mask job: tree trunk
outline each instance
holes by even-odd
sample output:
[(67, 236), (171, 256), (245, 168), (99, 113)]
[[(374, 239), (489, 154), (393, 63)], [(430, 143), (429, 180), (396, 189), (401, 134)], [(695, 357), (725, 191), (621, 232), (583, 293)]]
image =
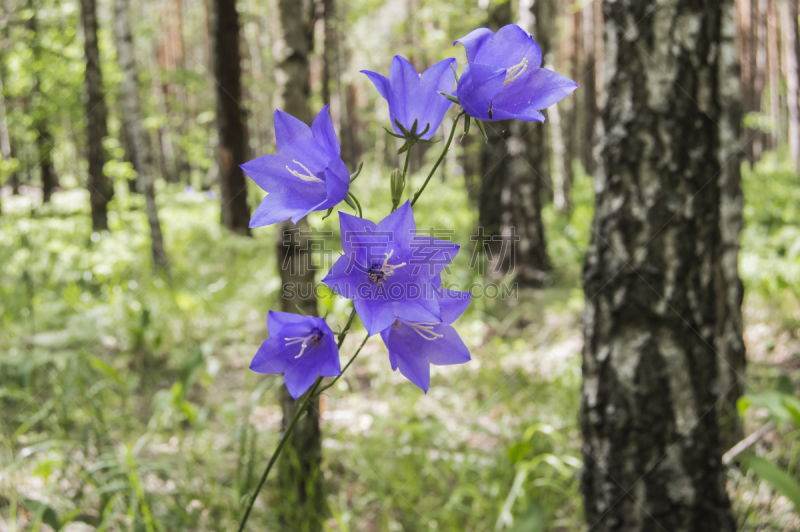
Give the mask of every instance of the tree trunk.
[(800, 170), (800, 117), (798, 111), (798, 13), (798, 7), (797, 0), (781, 0), (781, 13), (780, 17), (785, 70), (788, 128), (788, 141), (790, 153), (795, 170)]
[(741, 286), (737, 270), (738, 239), (742, 210), (739, 167), (740, 86), (735, 46), (733, 0), (701, 0), (679, 3), (663, 1), (648, 5), (632, 0), (604, 1), (607, 98), (600, 119), (602, 146), (597, 164), (594, 232), (584, 268), (585, 303), (581, 426), (584, 438), (583, 489), (587, 521), (593, 531), (733, 531), (735, 527), (726, 490), (717, 410), (720, 399), (731, 399), (744, 365), (741, 322)]
[[(480, 195), (478, 201), (481, 236), (487, 240), (482, 245), (488, 252), (486, 274), (490, 277), (502, 277), (513, 272), (520, 283), (540, 285), (549, 264), (541, 219), (541, 186), (542, 180), (541, 165), (543, 159), (530, 138), (544, 140), (540, 124), (517, 123), (513, 121), (484, 122), (488, 140), (482, 147), (480, 155)], [(488, 26), (495, 31), (512, 21), (510, 3), (494, 5), (489, 11)]]
[[(299, 421), (278, 466), (281, 502), (277, 508), (281, 521), (287, 529), (308, 532), (320, 531), (326, 515), (325, 495), (321, 467), (321, 431), (319, 421), (319, 399), (310, 406), (307, 415)], [(311, 36), (304, 16), (302, 3), (295, 0), (278, 0), (278, 31), (276, 46), (276, 90), (275, 107), (307, 123), (311, 122), (311, 113), (308, 106), (310, 71), (308, 55), (311, 48)], [(317, 307), (313, 292), (314, 270), (310, 268), (308, 237), (308, 221), (304, 218), (294, 228), (289, 221), (279, 224), (278, 260), (283, 288), (282, 311), (297, 313), (299, 308), (308, 315), (317, 315)], [(283, 412), (283, 429), (288, 425), (296, 404), (284, 386), (279, 394)]]
[[(40, 175), (43, 195), (42, 199), (44, 203), (49, 202), (54, 189), (58, 183), (52, 156), (53, 141), (47, 118), (49, 113), (46, 107), (45, 96), (41, 90), (41, 73), (37, 68), (34, 72), (33, 97), (33, 126), (36, 133), (36, 155), (40, 169)], [(27, 27), (31, 35), (30, 45), (33, 57), (33, 63), (41, 64), (41, 44), (38, 29), (38, 11), (31, 0), (27, 4), (27, 8), (32, 11), (32, 15), (27, 22)]]
[[(768, 68), (767, 61), (767, 16), (768, 0), (753, 0), (754, 34), (754, 55), (755, 61), (754, 70), (755, 78), (754, 82), (753, 105), (752, 111), (756, 112), (760, 112), (765, 82), (765, 74)], [(765, 136), (762, 131), (754, 132), (752, 143), (752, 155), (755, 161), (759, 161), (765, 148)]]
[[(8, 0), (3, 0), (0, 15), (0, 24), (3, 28), (3, 32), (0, 36), (0, 154), (4, 160), (9, 160), (13, 159), (15, 155), (14, 146), (8, 125), (8, 120), (6, 100), (6, 82), (8, 78), (5, 61), (3, 60), (11, 46), (9, 31), (9, 22), (11, 9)], [(11, 186), (12, 194), (16, 194), (19, 184), (18, 170), (14, 170), (8, 177), (8, 184)]]
[(242, 97), (241, 70), (239, 43), (239, 21), (234, 0), (214, 0), (214, 41), (215, 55), (214, 70), (217, 81), (216, 88), (217, 94), (216, 105), (219, 140), (218, 162), (220, 187), (222, 221), (229, 230), (244, 235), (250, 235), (249, 225), (250, 211), (247, 201), (247, 186), (244, 175), (239, 165), (246, 162), (247, 138), (243, 109), (240, 102)]
[(103, 140), (107, 135), (107, 112), (104, 99), (101, 68), (97, 34), (98, 26), (95, 0), (81, 0), (81, 11), (84, 34), (84, 45), (86, 61), (85, 80), (87, 95), (86, 103), (87, 115), (87, 135), (89, 174), (87, 183), (90, 195), (92, 226), (95, 231), (108, 229), (107, 206), (113, 194), (113, 184), (105, 175), (103, 169), (106, 159)]
[(583, 9), (582, 25), (585, 60), (585, 73), (582, 79), (582, 89), (584, 101), (584, 114), (583, 147), (581, 158), (585, 171), (589, 174), (594, 173), (594, 157), (593, 152), (594, 142), (593, 137), (597, 113), (596, 75), (598, 67), (596, 63), (597, 59), (595, 44), (594, 5), (598, 2), (593, 2), (585, 5)]
[(780, 97), (780, 59), (779, 34), (776, 9), (776, 0), (769, 0), (767, 16), (768, 56), (769, 88), (771, 127), (770, 141), (768, 145), (769, 149), (777, 149), (781, 142)]
[(164, 248), (155, 195), (152, 153), (149, 134), (144, 127), (139, 98), (136, 65), (134, 57), (131, 23), (129, 16), (129, 0), (114, 0), (114, 30), (118, 62), (123, 74), (121, 86), (121, 94), (128, 136), (133, 145), (134, 166), (140, 170), (137, 179), (141, 192), (145, 197), (145, 209), (150, 231), (153, 263), (156, 268), (166, 268), (168, 261)]

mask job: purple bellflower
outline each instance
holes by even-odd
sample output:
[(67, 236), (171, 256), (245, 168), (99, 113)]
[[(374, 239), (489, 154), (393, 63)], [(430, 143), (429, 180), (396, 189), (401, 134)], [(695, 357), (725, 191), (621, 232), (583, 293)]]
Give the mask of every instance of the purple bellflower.
[(458, 82), (457, 95), (460, 104), (469, 116), (484, 121), (511, 119), (544, 122), (545, 117), (539, 111), (556, 103), (574, 91), (578, 86), (575, 82), (552, 71), (541, 67), (542, 55), (539, 47), (530, 35), (517, 25), (512, 24), (501, 27), (495, 35), (489, 28), (479, 28), (454, 42), (464, 44), (468, 63)]
[(264, 341), (251, 362), (250, 369), (259, 373), (272, 374), (283, 374), (285, 383), (292, 397), (296, 399), (309, 389), (318, 376), (333, 377), (341, 373), (337, 342), (332, 331), (323, 318), (273, 311), (269, 311), (267, 318), (267, 326), (270, 337)]
[(451, 325), (466, 309), (470, 301), (470, 293), (445, 289), (441, 289), (438, 299), (442, 319), (430, 322), (418, 322), (399, 318), (388, 328), (381, 332), (381, 336), (389, 352), (390, 362), (393, 370), (399, 369), (402, 374), (427, 394), (430, 382), (430, 365), (450, 365), (464, 363), (470, 361), (470, 354), (464, 343)]
[(350, 177), (349, 173), (341, 158), (341, 151), (326, 104), (309, 127), (303, 122), (277, 109), (274, 116), (275, 134), (278, 153), (265, 155), (241, 165), (243, 171), (268, 193), (253, 215), (249, 224), (251, 228), (277, 223), (290, 219), (295, 224), (310, 212), (327, 209), (340, 203), (348, 193)]
[(355, 308), (369, 334), (376, 334), (390, 326), (399, 318), (413, 322), (439, 322), (441, 315), (435, 292), (440, 285), (440, 273), (452, 260), (459, 248), (455, 243), (417, 234), (412, 210), (409, 201), (377, 224), (365, 219), (339, 212), (344, 255), (340, 257), (323, 280), (332, 290), (346, 298), (353, 299)]
[(417, 122), (416, 134), (420, 139), (428, 140), (436, 133), (447, 110), (454, 104), (436, 91), (441, 91), (452, 94), (455, 86), (455, 74), (454, 69), (456, 61), (453, 57), (434, 64), (422, 74), (418, 74), (414, 66), (401, 56), (395, 56), (390, 67), (389, 78), (377, 73), (365, 70), (360, 71), (368, 76), (384, 99), (388, 102), (392, 125), (398, 135), (405, 134), (397, 125), (396, 120), (408, 131), (412, 130), (414, 122)]

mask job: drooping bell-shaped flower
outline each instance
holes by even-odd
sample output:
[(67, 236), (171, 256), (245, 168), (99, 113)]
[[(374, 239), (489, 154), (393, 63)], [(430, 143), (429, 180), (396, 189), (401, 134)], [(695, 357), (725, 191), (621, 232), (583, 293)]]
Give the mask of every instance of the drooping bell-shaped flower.
[(324, 210), (339, 204), (348, 193), (350, 178), (349, 173), (341, 158), (340, 146), (326, 104), (313, 121), (310, 127), (300, 120), (279, 110), (275, 111), (274, 118), (277, 153), (265, 155), (241, 165), (244, 172), (268, 193), (254, 213), (249, 224), (251, 228), (277, 223), (290, 219), (295, 223), (312, 211)]
[(333, 377), (341, 373), (337, 343), (333, 332), (323, 318), (281, 312), (269, 311), (267, 318), (267, 326), (270, 337), (264, 341), (251, 362), (250, 369), (259, 373), (272, 374), (283, 374), (285, 383), (292, 397), (296, 399), (309, 389), (318, 376)]
[(384, 99), (388, 102), (392, 126), (397, 135), (405, 134), (397, 125), (396, 120), (407, 130), (411, 131), (416, 120), (417, 124), (416, 131), (420, 139), (428, 140), (437, 132), (445, 113), (454, 103), (436, 91), (441, 91), (452, 94), (455, 86), (455, 71), (456, 60), (452, 58), (441, 61), (432, 66), (420, 75), (412, 64), (399, 55), (394, 57), (390, 67), (389, 78), (377, 73), (365, 70), (360, 71), (368, 76)]
[(427, 393), (430, 382), (430, 365), (450, 365), (464, 363), (470, 360), (469, 351), (451, 324), (465, 311), (470, 301), (470, 293), (440, 288), (440, 293), (437, 297), (441, 314), (441, 320), (425, 322), (397, 318), (391, 326), (380, 333), (389, 353), (390, 362), (393, 370), (399, 369), (404, 376)]
[(340, 212), (340, 226), (344, 255), (340, 257), (323, 280), (332, 290), (346, 298), (353, 299), (356, 311), (370, 335), (379, 333), (400, 318), (416, 322), (439, 322), (442, 316), (434, 293), (440, 284), (440, 273), (454, 258), (459, 248), (455, 243), (417, 234), (412, 210), (408, 201), (377, 224), (368, 220)]
[(464, 44), (468, 63), (458, 82), (457, 97), (460, 104), (469, 116), (484, 121), (511, 119), (544, 122), (544, 115), (539, 111), (556, 103), (574, 91), (578, 86), (575, 82), (552, 71), (541, 67), (542, 59), (541, 50), (532, 37), (517, 25), (511, 24), (500, 28), (496, 34), (487, 28), (479, 28), (454, 42)]

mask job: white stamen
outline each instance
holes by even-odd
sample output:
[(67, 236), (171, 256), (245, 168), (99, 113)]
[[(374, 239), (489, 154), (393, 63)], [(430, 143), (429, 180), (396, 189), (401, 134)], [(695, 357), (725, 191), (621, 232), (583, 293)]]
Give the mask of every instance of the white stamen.
[(427, 340), (432, 341), (443, 337), (443, 335), (434, 332), (432, 328), (439, 324), (439, 322), (403, 322), (408, 325), (424, 339)]
[(324, 183), (324, 181), (313, 175), (311, 171), (305, 166), (297, 160), (293, 160), (293, 162), (301, 167), (305, 171), (307, 175), (302, 174), (295, 170), (290, 169), (287, 164), (286, 168), (292, 175), (304, 181), (309, 182)]
[(527, 58), (523, 58), (521, 62), (507, 69), (506, 76), (503, 85), (506, 85), (514, 81), (522, 75), (527, 68), (528, 60)]
[(287, 346), (295, 344), (302, 342), (301, 346), (301, 350), (299, 354), (293, 358), (297, 359), (301, 357), (308, 346), (309, 339), (312, 345), (316, 344), (318, 340), (318, 332), (313, 332), (305, 337), (283, 338), (287, 341), (285, 345)]

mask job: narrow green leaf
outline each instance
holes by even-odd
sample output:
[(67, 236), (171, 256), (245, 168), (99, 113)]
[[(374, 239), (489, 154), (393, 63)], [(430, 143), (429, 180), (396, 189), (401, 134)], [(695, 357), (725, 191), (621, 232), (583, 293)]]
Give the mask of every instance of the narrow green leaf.
[(480, 131), (482, 136), (485, 143), (488, 143), (488, 137), (484, 128), (484, 126), (482, 122), (478, 120), (475, 120), (476, 123)]
[(445, 97), (452, 102), (456, 104), (460, 104), (457, 97), (455, 95), (449, 94), (443, 91), (437, 91), (437, 92)]
[(747, 452), (742, 454), (742, 459), (746, 466), (754, 472), (759, 477), (767, 482), (777, 491), (783, 495), (793, 503), (796, 510), (800, 509), (800, 486), (796, 480), (785, 471), (770, 461), (761, 457), (757, 456), (751, 452)]

